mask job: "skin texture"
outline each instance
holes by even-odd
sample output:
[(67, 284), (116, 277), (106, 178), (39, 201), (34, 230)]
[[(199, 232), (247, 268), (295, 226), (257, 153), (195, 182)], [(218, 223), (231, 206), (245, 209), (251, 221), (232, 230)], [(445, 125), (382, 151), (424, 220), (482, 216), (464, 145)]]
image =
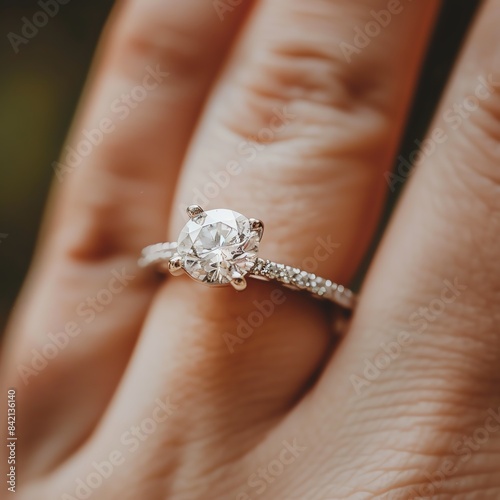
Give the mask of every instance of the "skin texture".
[[(92, 499), (373, 499), (496, 499), (500, 497), (500, 370), (500, 169), (500, 1), (489, 0), (480, 9), (429, 132), (426, 152), (418, 161), (364, 283), (358, 307), (345, 338), (334, 346), (331, 319), (323, 304), (299, 293), (282, 291), (274, 303), (276, 285), (252, 281), (245, 292), (204, 287), (184, 278), (160, 280), (135, 265), (142, 246), (158, 241), (174, 239), (187, 218), (182, 211), (231, 162), (238, 162), (242, 170), (205, 202), (204, 208), (226, 207), (263, 220), (267, 226), (260, 253), (271, 260), (299, 265), (313, 261), (315, 272), (345, 284), (354, 274), (379, 218), (387, 183), (384, 174), (391, 168), (438, 4), (431, 0), (408, 2), (325, 0), (270, 0), (241, 3), (219, 17), (211, 1), (132, 0), (118, 4), (106, 28), (68, 143), (74, 146), (106, 116), (113, 120), (114, 129), (74, 170), (62, 172), (51, 196), (35, 262), (11, 320), (1, 363), (2, 394), (16, 387), (18, 413), (19, 499), (84, 498), (77, 492), (90, 488)], [(372, 12), (401, 7), (365, 46), (346, 57), (341, 43), (354, 44), (355, 28), (374, 20)], [(231, 351), (223, 340), (259, 309), (254, 301), (272, 303), (272, 311)], [(33, 367), (33, 350), (43, 352), (53, 335), (67, 329), (67, 343), (34, 374), (22, 370)], [(130, 101), (127, 118), (113, 116), (112, 101), (139, 85), (152, 87), (140, 103)], [(260, 137), (256, 155), (245, 154), (250, 138)], [(324, 241), (335, 243), (326, 253), (316, 251)], [(146, 75), (156, 70), (157, 85)], [(113, 299), (103, 306), (99, 296)]]

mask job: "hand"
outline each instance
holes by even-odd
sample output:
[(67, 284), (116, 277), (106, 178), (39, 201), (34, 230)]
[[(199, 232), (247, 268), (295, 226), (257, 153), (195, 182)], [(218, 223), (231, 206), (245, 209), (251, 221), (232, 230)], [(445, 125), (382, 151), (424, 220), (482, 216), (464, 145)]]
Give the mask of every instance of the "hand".
[[(333, 349), (335, 335), (323, 303), (292, 291), (282, 291), (279, 300), (270, 300), (278, 285), (252, 281), (245, 292), (204, 287), (184, 278), (158, 280), (136, 265), (142, 246), (175, 238), (185, 221), (184, 207), (196, 202), (207, 208), (230, 208), (267, 223), (260, 253), (278, 262), (314, 267), (316, 273), (347, 284), (358, 266), (380, 217), (387, 181), (438, 5), (435, 1), (268, 0), (250, 8), (250, 2), (132, 1), (118, 5), (104, 34), (91, 79), (59, 165), (37, 256), (11, 322), (2, 362), (3, 400), (8, 388), (16, 388), (18, 493), (22, 499), (313, 499), (500, 498), (500, 418), (500, 305), (500, 147), (499, 2), (490, 0), (482, 7), (417, 161), (416, 168), (363, 285), (360, 302), (345, 338)], [(354, 39), (355, 27), (377, 34)], [(407, 175), (402, 164), (395, 175)]]

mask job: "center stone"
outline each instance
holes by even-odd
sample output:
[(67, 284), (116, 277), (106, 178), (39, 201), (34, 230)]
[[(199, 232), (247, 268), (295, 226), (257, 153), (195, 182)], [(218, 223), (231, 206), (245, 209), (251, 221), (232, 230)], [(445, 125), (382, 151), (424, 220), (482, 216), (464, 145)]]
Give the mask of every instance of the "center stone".
[(245, 276), (253, 267), (257, 258), (259, 241), (258, 233), (252, 230), (249, 219), (239, 213), (226, 209), (214, 209), (202, 213), (189, 220), (180, 233), (178, 241), (177, 252), (182, 257), (182, 266), (189, 275), (199, 281), (214, 284), (228, 284), (235, 275)]

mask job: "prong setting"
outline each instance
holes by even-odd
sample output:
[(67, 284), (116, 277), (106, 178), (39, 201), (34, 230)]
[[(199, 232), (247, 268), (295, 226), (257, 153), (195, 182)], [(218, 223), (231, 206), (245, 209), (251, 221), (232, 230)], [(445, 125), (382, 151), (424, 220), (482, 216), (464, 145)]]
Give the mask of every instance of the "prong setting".
[(189, 219), (181, 230), (177, 241), (163, 242), (150, 245), (143, 249), (141, 257), (137, 263), (142, 267), (154, 266), (161, 272), (168, 272), (175, 276), (185, 274), (196, 281), (211, 287), (226, 286), (230, 285), (237, 291), (246, 290), (248, 277), (277, 282), (288, 288), (309, 292), (313, 297), (325, 299), (342, 308), (342, 317), (347, 320), (350, 312), (356, 307), (357, 297), (353, 292), (330, 280), (291, 266), (270, 261), (259, 257), (259, 247), (263, 233), (264, 225), (261, 220), (247, 217), (230, 209), (215, 209), (204, 211), (199, 205), (192, 205), (187, 208)]
[(233, 286), (237, 289), (244, 289), (246, 283), (239, 278), (245, 277), (254, 266), (258, 256), (259, 236), (261, 224), (257, 223), (257, 231), (252, 230), (249, 218), (237, 212), (227, 209), (218, 209), (203, 211), (199, 214), (202, 207), (189, 208), (190, 212), (198, 215), (188, 221), (179, 234), (177, 243), (176, 254), (181, 257), (183, 270), (191, 277), (196, 280), (213, 286), (228, 285), (234, 280)]
[(234, 289), (238, 291), (242, 291), (246, 289), (247, 285), (247, 283), (245, 279), (242, 275), (238, 273), (234, 273), (230, 282)]
[(202, 207), (198, 205), (189, 205), (186, 210), (188, 215), (190, 219), (193, 219), (200, 215), (204, 213), (204, 211)]
[(258, 219), (252, 218), (249, 219), (250, 225), (250, 229), (253, 231), (257, 232), (260, 241), (262, 238), (264, 230), (264, 225), (262, 221)]
[(184, 270), (182, 266), (182, 259), (180, 255), (176, 254), (169, 260), (168, 265), (168, 271), (174, 276), (178, 276), (184, 273)]

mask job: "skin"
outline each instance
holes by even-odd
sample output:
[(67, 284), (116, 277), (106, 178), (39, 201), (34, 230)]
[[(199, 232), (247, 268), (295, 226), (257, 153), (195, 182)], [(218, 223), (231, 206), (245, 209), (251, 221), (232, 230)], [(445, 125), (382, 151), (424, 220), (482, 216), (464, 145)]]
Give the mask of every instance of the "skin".
[[(374, 20), (369, 11), (390, 8), (385, 1), (268, 0), (251, 6), (247, 1), (218, 17), (211, 1), (130, 1), (117, 6), (106, 29), (68, 143), (74, 147), (106, 116), (113, 120), (114, 130), (54, 186), (35, 261), (11, 320), (1, 363), (2, 394), (16, 387), (18, 442), (18, 494), (21, 499), (77, 498), (78, 480), (91, 483), (92, 499), (398, 499), (496, 499), (500, 497), (500, 370), (500, 237), (500, 2), (491, 0), (483, 4), (468, 36), (429, 133), (435, 148), (418, 161), (363, 285), (358, 308), (342, 341), (334, 346), (331, 318), (321, 302), (285, 289), (267, 317), (231, 353), (222, 336), (236, 330), (278, 286), (252, 280), (244, 293), (201, 286), (184, 277), (160, 280), (135, 264), (143, 245), (175, 238), (187, 218), (183, 210), (230, 161), (242, 162), (244, 168), (210, 198), (204, 208), (228, 207), (266, 222), (261, 254), (275, 261), (299, 265), (314, 256), (320, 241), (332, 241), (339, 245), (313, 262), (316, 273), (346, 284), (355, 272), (378, 221), (387, 186), (386, 174), (391, 168), (438, 5), (436, 1), (403, 2), (380, 33), (346, 59), (340, 42), (354, 44), (354, 29)], [(63, 330), (54, 357), (28, 376), (23, 368), (33, 368), (33, 350), (40, 352)], [(240, 149), (250, 137), (261, 137), (253, 160)], [(120, 95), (127, 108), (119, 115), (109, 107)], [(134, 100), (134, 86), (150, 87), (142, 101)], [(158, 67), (162, 73), (156, 86), (147, 73)], [(276, 123), (276, 109), (289, 114), (286, 123)], [(490, 82), (478, 90), (481, 76)]]

